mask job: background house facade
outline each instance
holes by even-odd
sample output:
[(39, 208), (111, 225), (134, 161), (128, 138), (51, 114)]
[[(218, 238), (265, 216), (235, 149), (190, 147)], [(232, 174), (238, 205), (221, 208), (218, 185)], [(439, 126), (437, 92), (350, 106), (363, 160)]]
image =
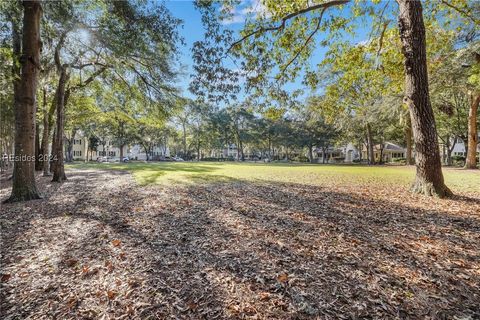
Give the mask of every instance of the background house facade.
[[(72, 155), (74, 160), (87, 161), (96, 161), (98, 157), (106, 157), (113, 160), (120, 160), (120, 148), (111, 141), (108, 140), (103, 143), (101, 142), (96, 146), (96, 150), (89, 150), (89, 140), (81, 134), (76, 134), (73, 140), (72, 149)], [(135, 160), (147, 160), (147, 155), (143, 147), (137, 143), (132, 145), (127, 145), (123, 147), (123, 156)], [(170, 156), (170, 152), (168, 147), (160, 145), (155, 145), (149, 155), (148, 159), (153, 160), (158, 160)]]

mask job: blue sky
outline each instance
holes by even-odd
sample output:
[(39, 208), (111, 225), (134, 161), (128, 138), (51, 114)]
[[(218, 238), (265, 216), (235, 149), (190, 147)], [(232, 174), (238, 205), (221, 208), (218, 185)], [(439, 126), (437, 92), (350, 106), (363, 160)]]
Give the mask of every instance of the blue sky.
[(191, 96), (187, 89), (188, 89), (189, 78), (192, 71), (192, 66), (193, 62), (191, 58), (191, 49), (194, 42), (202, 39), (203, 37), (204, 29), (202, 25), (200, 13), (195, 9), (192, 1), (177, 0), (173, 1), (167, 1), (166, 5), (175, 17), (183, 20), (183, 25), (180, 30), (180, 34), (185, 38), (186, 45), (182, 47), (181, 54), (180, 63), (187, 68), (183, 70), (185, 74), (180, 75), (179, 80), (180, 80), (179, 87), (183, 89), (185, 95)]
[[(182, 20), (183, 20), (183, 24), (179, 30), (184, 39), (186, 44), (181, 49), (180, 63), (185, 67), (183, 70), (184, 74), (179, 75), (179, 81), (178, 86), (182, 89), (185, 96), (194, 98), (188, 90), (188, 86), (190, 81), (190, 75), (192, 71), (193, 60), (191, 59), (193, 43), (196, 41), (202, 40), (204, 35), (205, 30), (201, 21), (201, 15), (199, 11), (194, 8), (193, 1), (185, 0), (170, 0), (166, 2), (167, 8), (172, 12), (173, 16)], [(243, 25), (240, 21), (239, 17), (236, 17), (235, 23), (230, 23), (226, 25), (229, 28), (240, 31)]]
[[(184, 0), (172, 0), (166, 1), (166, 5), (175, 17), (183, 20), (183, 25), (180, 29), (180, 33), (183, 37), (186, 43), (181, 49), (180, 63), (185, 66), (183, 74), (179, 76), (179, 82), (177, 85), (183, 90), (183, 94), (188, 97), (193, 97), (188, 91), (188, 86), (193, 63), (191, 50), (194, 42), (203, 39), (204, 29), (201, 20), (200, 12), (195, 9), (192, 1)], [(226, 26), (235, 30), (240, 31), (242, 27), (246, 11), (252, 8), (259, 9), (258, 0), (245, 0), (246, 5), (243, 6), (243, 11), (241, 8), (237, 9), (232, 20), (226, 23)], [(357, 30), (356, 35), (350, 39), (353, 43), (367, 40), (370, 29), (368, 26), (360, 26)], [(319, 46), (310, 60), (310, 64), (318, 64), (323, 58), (328, 49)], [(302, 87), (300, 79), (294, 83), (287, 85), (285, 88), (293, 90)]]

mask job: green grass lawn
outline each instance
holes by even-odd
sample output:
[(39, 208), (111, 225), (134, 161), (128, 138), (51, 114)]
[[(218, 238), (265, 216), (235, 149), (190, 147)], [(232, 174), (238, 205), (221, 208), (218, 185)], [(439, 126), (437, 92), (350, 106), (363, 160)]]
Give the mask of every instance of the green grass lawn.
[[(415, 171), (414, 167), (396, 166), (333, 165), (273, 163), (275, 164), (253, 163), (209, 162), (158, 162), (152, 163), (133, 162), (125, 164), (113, 163), (91, 163), (87, 164), (81, 163), (70, 165), (71, 168), (91, 168), (121, 170), (129, 170), (140, 185), (157, 184), (188, 183), (194, 183), (241, 180), (252, 181), (299, 183), (310, 185), (349, 185), (353, 184), (366, 185), (373, 183), (388, 185), (403, 185), (408, 186), (413, 180)], [(480, 192), (480, 173), (471, 171), (453, 168), (444, 168), (444, 175), (448, 186), (454, 190)]]

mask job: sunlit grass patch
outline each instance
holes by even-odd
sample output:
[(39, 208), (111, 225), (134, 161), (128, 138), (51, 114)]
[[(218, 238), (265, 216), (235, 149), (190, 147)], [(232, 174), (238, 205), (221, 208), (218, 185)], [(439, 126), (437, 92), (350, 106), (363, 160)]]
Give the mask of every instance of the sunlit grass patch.
[[(224, 182), (236, 180), (284, 183), (297, 183), (320, 186), (339, 185), (358, 185), (359, 187), (377, 184), (388, 186), (408, 186), (413, 180), (416, 167), (394, 166), (335, 165), (272, 163), (202, 162), (155, 162), (151, 163), (137, 162), (129, 163), (104, 163), (74, 164), (69, 167), (76, 168), (91, 168), (119, 170), (129, 170), (140, 185), (159, 184), (186, 184)], [(444, 168), (444, 174), (447, 185), (455, 190), (465, 190), (480, 191), (480, 173), (461, 169)]]

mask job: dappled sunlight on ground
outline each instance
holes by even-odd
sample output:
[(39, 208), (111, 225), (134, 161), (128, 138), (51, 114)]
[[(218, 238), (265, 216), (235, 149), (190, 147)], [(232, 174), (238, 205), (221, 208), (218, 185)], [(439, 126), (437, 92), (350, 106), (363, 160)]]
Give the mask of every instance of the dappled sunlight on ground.
[[(195, 168), (188, 164), (163, 165), (146, 170), (145, 177), (162, 169), (165, 175), (171, 174), (169, 183), (155, 180), (140, 187), (129, 172), (90, 166), (77, 166), (69, 170), (69, 180), (62, 185), (50, 183), (50, 178), (39, 177), (40, 188), (46, 192), (43, 200), (2, 206), (2, 257), (0, 309), (4, 319), (31, 318), (179, 318), (205, 319), (220, 318), (314, 318), (329, 319), (366, 317), (375, 318), (480, 318), (478, 303), (480, 288), (480, 192), (455, 190), (461, 194), (452, 199), (426, 198), (406, 192), (407, 184), (382, 183), (376, 172), (357, 183), (355, 174), (348, 179), (342, 173), (343, 168), (328, 167), (298, 166), (262, 166), (248, 177), (243, 165), (202, 164)], [(410, 178), (412, 169), (382, 167), (386, 175), (403, 169)], [(176, 168), (185, 168), (177, 174), (190, 174), (186, 182), (175, 181)], [(332, 174), (341, 178), (332, 180), (318, 179)], [(7, 195), (8, 183), (3, 182), (2, 197)], [(303, 176), (315, 176), (309, 183), (303, 183)]]
[[(368, 192), (370, 186), (380, 183), (387, 187), (406, 188), (412, 183), (415, 172), (415, 166), (381, 166), (347, 165), (294, 164), (282, 163), (270, 163), (208, 162), (133, 162), (124, 164), (114, 163), (79, 163), (69, 166), (73, 169), (92, 169), (125, 170), (131, 172), (140, 185), (159, 184), (167, 185), (176, 184), (188, 184), (220, 182), (232, 181), (236, 179), (251, 181), (269, 181), (273, 183), (281, 182), (290, 183), (300, 183), (308, 185), (334, 187), (355, 185), (356, 189)], [(446, 184), (455, 191), (468, 192), (472, 190), (475, 194), (480, 192), (480, 171), (466, 170), (455, 168), (443, 168)]]

